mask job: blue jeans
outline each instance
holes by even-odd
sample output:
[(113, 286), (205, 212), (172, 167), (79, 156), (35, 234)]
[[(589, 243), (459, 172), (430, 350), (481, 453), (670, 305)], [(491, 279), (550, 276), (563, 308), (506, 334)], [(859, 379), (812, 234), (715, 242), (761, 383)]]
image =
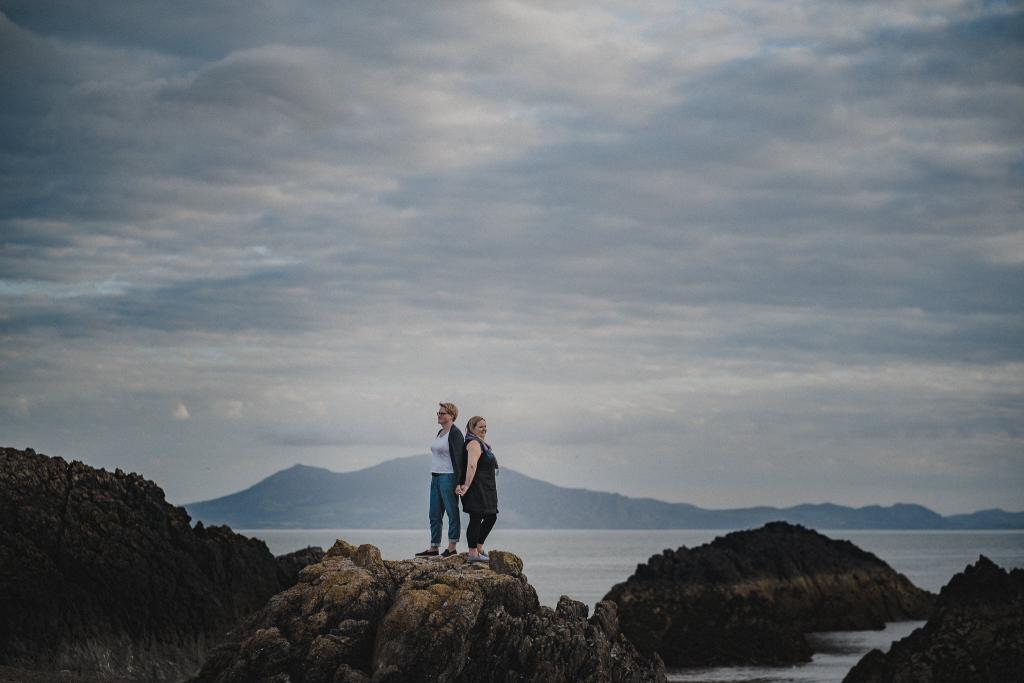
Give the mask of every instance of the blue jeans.
[(454, 474), (432, 474), (431, 479), (429, 503), (429, 517), (431, 540), (431, 547), (439, 547), (441, 539), (442, 519), (443, 514), (448, 513), (448, 534), (449, 542), (456, 543), (460, 537), (460, 525), (461, 521), (458, 505), (458, 498), (454, 491), (456, 483)]

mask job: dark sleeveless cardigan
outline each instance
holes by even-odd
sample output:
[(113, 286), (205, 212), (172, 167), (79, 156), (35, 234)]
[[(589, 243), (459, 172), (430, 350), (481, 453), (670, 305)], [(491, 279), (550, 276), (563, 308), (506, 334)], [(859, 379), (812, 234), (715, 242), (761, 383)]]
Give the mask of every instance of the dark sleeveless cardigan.
[(485, 447), (484, 442), (473, 434), (466, 440), (476, 440), (480, 444), (482, 452), (478, 462), (476, 475), (471, 486), (462, 497), (462, 509), (466, 512), (472, 514), (498, 514), (497, 505), (498, 501), (495, 476), (498, 465), (497, 460), (489, 447)]

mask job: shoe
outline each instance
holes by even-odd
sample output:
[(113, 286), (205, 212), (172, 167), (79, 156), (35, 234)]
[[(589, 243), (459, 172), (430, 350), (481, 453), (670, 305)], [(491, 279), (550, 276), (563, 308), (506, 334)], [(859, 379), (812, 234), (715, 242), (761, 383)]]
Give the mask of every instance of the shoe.
[(489, 557), (486, 553), (480, 552), (479, 554), (482, 559), (489, 561)]
[(440, 557), (449, 557), (458, 554), (458, 550), (455, 550), (447, 549), (440, 553)]
[(431, 549), (416, 553), (415, 556), (418, 557), (434, 557), (439, 555), (439, 552), (437, 548), (431, 548)]
[(471, 563), (476, 562), (489, 562), (489, 558), (483, 556), (477, 555), (479, 556), (468, 556), (467, 561)]

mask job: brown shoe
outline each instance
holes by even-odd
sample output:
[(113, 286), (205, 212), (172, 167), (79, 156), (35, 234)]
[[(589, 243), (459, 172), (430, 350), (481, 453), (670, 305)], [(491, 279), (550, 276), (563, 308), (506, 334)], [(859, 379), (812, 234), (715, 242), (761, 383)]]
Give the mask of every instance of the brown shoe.
[(431, 549), (416, 553), (415, 556), (418, 557), (433, 557), (439, 555), (439, 550), (436, 548), (431, 548)]

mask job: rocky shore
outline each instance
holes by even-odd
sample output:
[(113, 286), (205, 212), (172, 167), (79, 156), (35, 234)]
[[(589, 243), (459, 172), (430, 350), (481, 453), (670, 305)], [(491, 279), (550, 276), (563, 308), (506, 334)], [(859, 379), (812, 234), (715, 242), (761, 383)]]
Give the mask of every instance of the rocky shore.
[(626, 582), (614, 586), (590, 616), (587, 606), (563, 596), (555, 609), (541, 606), (517, 555), (494, 550), (488, 563), (470, 565), (464, 557), (385, 561), (376, 547), (338, 541), (328, 553), (312, 547), (274, 559), (262, 541), (242, 537), (227, 527), (191, 526), (187, 512), (166, 502), (161, 488), (137, 475), (106, 471), (25, 450), (2, 448), (0, 456), (0, 681), (195, 681), (199, 683), (397, 683), (401, 681), (665, 681), (664, 666), (714, 666), (793, 663), (808, 660), (813, 652), (805, 634), (813, 631), (879, 629), (889, 621), (931, 618), (926, 626), (883, 653), (871, 652), (850, 672), (847, 682), (1024, 680), (1024, 569), (1007, 573), (984, 558), (953, 579), (936, 600), (872, 554), (800, 526), (776, 522), (754, 530), (731, 533), (699, 547), (664, 551), (640, 565)]
[(759, 664), (786, 664), (809, 660), (813, 651), (804, 633), (815, 631), (881, 629), (887, 621), (926, 619), (933, 605), (934, 595), (920, 589), (881, 560), (846, 541), (837, 541), (797, 525), (777, 521), (755, 530), (734, 532), (694, 549), (681, 548), (653, 556), (626, 581), (615, 586), (604, 598), (618, 605), (621, 629), (643, 654), (657, 653), (671, 666), (717, 666)]
[(259, 680), (298, 683), (392, 683), (415, 681), (552, 681), (633, 682), (665, 680), (662, 661), (641, 655), (620, 632), (615, 604), (600, 602), (591, 618), (586, 605), (563, 597), (555, 610), (539, 605), (536, 593), (523, 574), (521, 559), (510, 553), (491, 551), (489, 564), (469, 564), (464, 556), (425, 560), (384, 561), (376, 547), (338, 541), (321, 562), (304, 567), (295, 586), (273, 597), (262, 610), (250, 617), (207, 661), (195, 683), (246, 683)]
[(324, 556), (318, 548), (275, 559), (262, 541), (246, 538), (225, 527), (191, 527), (186, 511), (167, 503), (159, 486), (135, 474), (113, 473), (26, 450), (4, 448), (0, 450), (0, 663), (6, 671), (27, 670), (44, 677), (48, 671), (69, 680), (94, 678), (157, 681), (181, 680), (195, 673), (212, 647), (242, 618), (264, 605), (268, 598), (294, 583), (301, 567)]
[(844, 679), (844, 683), (890, 683), (900, 681), (913, 681), (923, 683), (979, 683), (1024, 681), (1024, 570), (1016, 569), (1008, 573), (984, 556), (955, 576), (940, 592), (934, 614), (924, 626), (905, 638), (892, 644), (887, 654), (876, 649), (866, 654)]

